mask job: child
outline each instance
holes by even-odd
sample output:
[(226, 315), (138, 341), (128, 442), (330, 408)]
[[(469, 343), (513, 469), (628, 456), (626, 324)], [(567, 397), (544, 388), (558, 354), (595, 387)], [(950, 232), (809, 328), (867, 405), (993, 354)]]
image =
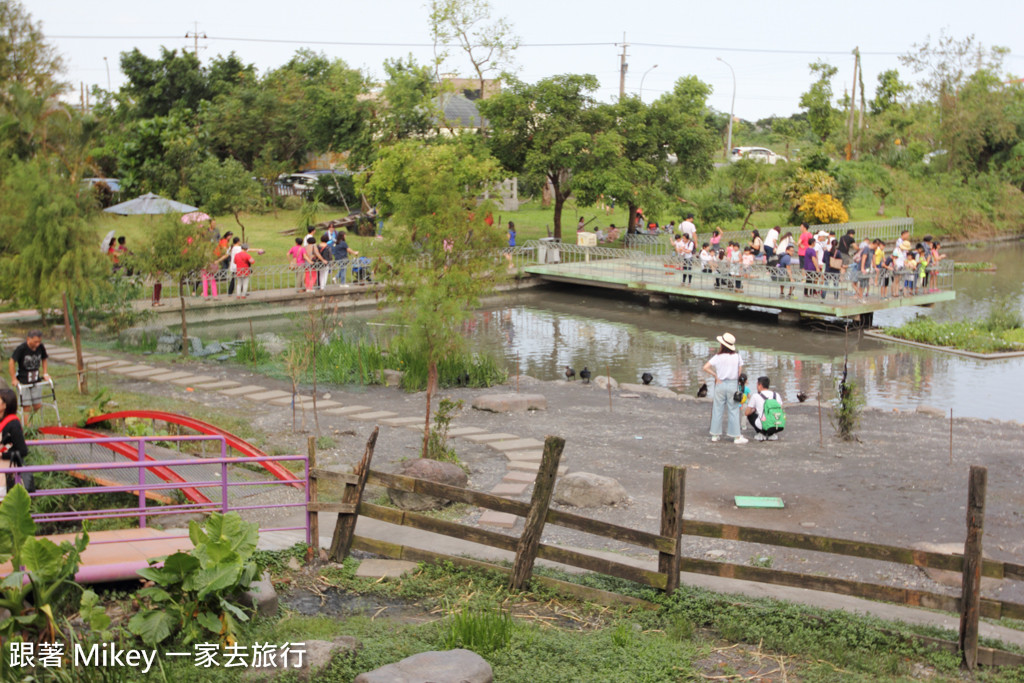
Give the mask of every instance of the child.
[(917, 261), (915, 257), (915, 252), (909, 250), (904, 261), (903, 272), (903, 289), (913, 296), (915, 289), (917, 266)]

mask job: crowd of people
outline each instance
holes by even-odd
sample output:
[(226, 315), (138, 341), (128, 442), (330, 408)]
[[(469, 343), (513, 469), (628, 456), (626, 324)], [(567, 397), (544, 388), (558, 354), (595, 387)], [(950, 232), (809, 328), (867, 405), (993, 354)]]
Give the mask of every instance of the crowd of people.
[(331, 222), (317, 240), (315, 226), (309, 226), (305, 238), (295, 237), (295, 245), (288, 251), (289, 267), (296, 272), (296, 290), (310, 292), (325, 289), (330, 281), (339, 284), (346, 284), (349, 261), (355, 259), (352, 265), (353, 276), (356, 282), (368, 282), (370, 278), (368, 266), (359, 256), (359, 252), (348, 245), (346, 232), (337, 230), (335, 223)]

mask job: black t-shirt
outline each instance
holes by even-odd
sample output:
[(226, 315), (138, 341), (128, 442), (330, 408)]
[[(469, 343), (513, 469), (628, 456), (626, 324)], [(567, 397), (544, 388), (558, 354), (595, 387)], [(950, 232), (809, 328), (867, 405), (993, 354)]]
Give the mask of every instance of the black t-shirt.
[(22, 384), (32, 384), (41, 380), (41, 373), (42, 361), (48, 358), (44, 344), (40, 343), (34, 351), (29, 348), (27, 342), (23, 342), (14, 351), (11, 357), (17, 365), (17, 381)]
[(0, 442), (4, 447), (1, 457), (5, 460), (13, 460), (17, 466), (21, 466), (27, 456), (27, 448), (21, 424), (18, 419), (13, 419), (6, 424), (0, 432)]
[(332, 249), (333, 260), (338, 261), (348, 259), (348, 252), (349, 246), (345, 240), (338, 239), (334, 243)]

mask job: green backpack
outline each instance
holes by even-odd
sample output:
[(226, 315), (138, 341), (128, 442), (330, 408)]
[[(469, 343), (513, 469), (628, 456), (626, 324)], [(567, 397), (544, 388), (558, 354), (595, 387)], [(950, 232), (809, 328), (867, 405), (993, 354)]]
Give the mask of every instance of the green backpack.
[(781, 404), (776, 395), (773, 391), (772, 396), (767, 398), (762, 395), (765, 398), (762, 410), (761, 421), (761, 429), (767, 431), (773, 429), (777, 431), (783, 430), (786, 425), (786, 416)]

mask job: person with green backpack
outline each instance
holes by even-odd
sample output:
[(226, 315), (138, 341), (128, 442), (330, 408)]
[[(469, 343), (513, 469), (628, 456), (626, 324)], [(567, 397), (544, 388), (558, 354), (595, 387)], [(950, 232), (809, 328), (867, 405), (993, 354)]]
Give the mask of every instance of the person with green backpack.
[(759, 441), (772, 440), (778, 440), (778, 433), (784, 430), (786, 423), (786, 417), (779, 394), (770, 389), (770, 379), (765, 376), (757, 378), (757, 389), (750, 397), (746, 404), (745, 411), (749, 422), (755, 431), (755, 440)]

